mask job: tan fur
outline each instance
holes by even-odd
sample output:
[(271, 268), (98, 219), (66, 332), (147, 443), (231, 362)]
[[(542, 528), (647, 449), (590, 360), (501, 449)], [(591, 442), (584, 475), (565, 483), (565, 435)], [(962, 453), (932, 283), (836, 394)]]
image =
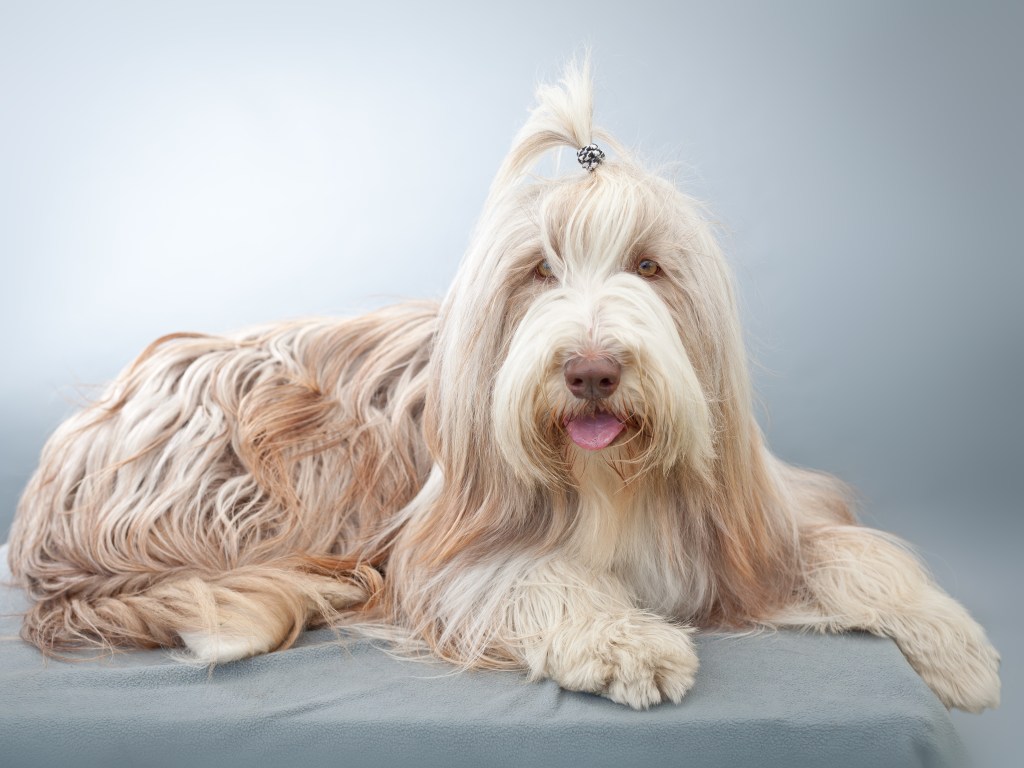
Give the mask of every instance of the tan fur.
[[(64, 423), (44, 449), (41, 465), (26, 490), (12, 531), (10, 560), (37, 602), (25, 619), (23, 636), (45, 650), (92, 644), (174, 645), (181, 631), (201, 630), (244, 634), (261, 623), (259, 600), (274, 620), (272, 649), (289, 643), (309, 619), (364, 602), (378, 590), (380, 575), (371, 569), (385, 559), (387, 517), (413, 497), (429, 466), (419, 430), (424, 394), (424, 369), (436, 323), (436, 307), (410, 304), (353, 320), (297, 322), (231, 339), (179, 334), (166, 337), (146, 350), (98, 403)], [(337, 582), (338, 575), (351, 580), (351, 588)]]
[[(36, 602), (25, 618), (23, 636), (47, 653), (83, 646), (184, 646), (201, 662), (221, 662), (287, 647), (309, 624), (333, 623), (418, 643), (464, 667), (517, 668), (636, 707), (682, 698), (698, 671), (691, 626), (794, 625), (832, 631), (856, 628), (891, 636), (945, 704), (975, 710), (999, 702), (998, 656), (968, 614), (933, 584), (915, 559), (889, 537), (856, 526), (842, 484), (824, 475), (787, 466), (770, 454), (757, 427), (730, 272), (700, 206), (651, 174), (591, 122), (591, 89), (586, 68), (570, 67), (562, 87), (547, 87), (496, 178), (471, 246), (443, 306), (402, 305), (353, 319), (297, 321), (226, 338), (180, 333), (157, 341), (117, 379), (101, 400), (57, 429), (22, 500), (11, 539), (11, 567)], [(579, 355), (615, 360), (623, 369), (620, 384), (600, 405), (574, 398), (562, 378), (566, 360)], [(542, 155), (594, 139), (618, 153), (595, 170), (548, 179), (529, 174)], [(565, 424), (599, 407), (627, 424), (621, 441), (596, 452), (584, 451), (567, 438)], [(655, 280), (637, 274), (640, 258), (661, 265)]]

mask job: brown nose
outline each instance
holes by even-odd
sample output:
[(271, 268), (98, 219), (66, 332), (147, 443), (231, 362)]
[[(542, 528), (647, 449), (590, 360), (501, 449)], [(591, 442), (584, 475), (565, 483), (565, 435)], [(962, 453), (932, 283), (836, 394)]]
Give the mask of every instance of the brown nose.
[(588, 358), (576, 357), (569, 360), (564, 367), (564, 377), (568, 388), (574, 396), (580, 399), (595, 400), (606, 398), (613, 394), (619, 383), (621, 368), (620, 364), (607, 358)]

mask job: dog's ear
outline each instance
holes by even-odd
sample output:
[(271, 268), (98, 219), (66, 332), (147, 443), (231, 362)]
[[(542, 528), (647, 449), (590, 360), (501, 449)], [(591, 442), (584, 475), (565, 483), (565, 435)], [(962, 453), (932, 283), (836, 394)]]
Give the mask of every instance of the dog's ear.
[(612, 149), (622, 156), (625, 152), (612, 137), (593, 125), (593, 85), (589, 53), (567, 63), (562, 78), (557, 84), (541, 84), (536, 91), (537, 104), (532, 110), (529, 118), (513, 141), (512, 146), (491, 187), (491, 195), (498, 195), (518, 183), (547, 152), (568, 147), (574, 152), (596, 140), (604, 149)]

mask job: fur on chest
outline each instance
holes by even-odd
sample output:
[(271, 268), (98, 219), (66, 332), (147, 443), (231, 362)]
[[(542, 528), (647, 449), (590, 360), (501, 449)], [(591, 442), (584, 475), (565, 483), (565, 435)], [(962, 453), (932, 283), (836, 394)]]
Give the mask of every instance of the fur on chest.
[(686, 528), (678, 521), (679, 512), (668, 489), (648, 482), (631, 482), (619, 456), (599, 457), (581, 453), (572, 464), (577, 483), (578, 501), (572, 533), (567, 544), (568, 556), (586, 568), (616, 576), (631, 594), (637, 606), (668, 617), (685, 619), (699, 614), (711, 594), (709, 567), (695, 541), (687, 547)]

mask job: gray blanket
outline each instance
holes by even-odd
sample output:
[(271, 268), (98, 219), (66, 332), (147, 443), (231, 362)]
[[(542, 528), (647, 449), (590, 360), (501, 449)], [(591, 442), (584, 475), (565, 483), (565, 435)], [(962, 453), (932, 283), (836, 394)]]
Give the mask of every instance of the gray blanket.
[[(5, 585), (0, 598), (0, 765), (16, 768), (67, 766), (205, 766), (258, 768), (262, 766), (418, 766), (720, 766), (960, 766), (966, 760), (947, 713), (890, 641), (861, 634), (827, 637), (785, 632), (738, 636), (706, 634), (697, 639), (702, 666), (695, 686), (682, 703), (636, 712), (596, 696), (562, 691), (552, 682), (530, 683), (514, 673), (456, 673), (442, 664), (396, 660), (371, 643), (357, 640), (341, 646), (331, 631), (308, 632), (295, 649), (208, 669), (179, 664), (162, 652), (132, 652), (92, 661), (45, 661), (35, 649), (15, 638), (24, 595)], [(0, 579), (9, 584), (4, 546)]]

